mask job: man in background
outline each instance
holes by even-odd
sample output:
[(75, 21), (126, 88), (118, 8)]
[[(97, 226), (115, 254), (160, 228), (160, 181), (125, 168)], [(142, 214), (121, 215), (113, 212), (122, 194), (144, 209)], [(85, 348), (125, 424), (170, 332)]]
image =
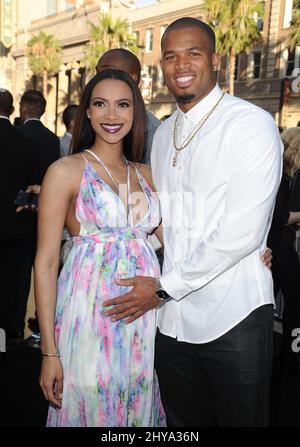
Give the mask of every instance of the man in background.
[(66, 130), (64, 134), (60, 139), (60, 157), (66, 156), (70, 154), (70, 152), (72, 136), (74, 128), (75, 121), (78, 109), (78, 105), (72, 104), (71, 104), (64, 109), (62, 117), (63, 122), (65, 126)]
[[(35, 169), (35, 184), (40, 185), (47, 170), (50, 165), (59, 158), (60, 149), (59, 138), (41, 122), (41, 118), (46, 109), (46, 100), (40, 91), (36, 90), (26, 90), (22, 96), (20, 102), (20, 118), (23, 125), (16, 127), (20, 133), (31, 140), (31, 144), (35, 147), (37, 155), (37, 161)], [(23, 247), (19, 262), (18, 285), (16, 295), (16, 306), (15, 313), (11, 330), (11, 338), (23, 340), (24, 332), (25, 318), (28, 298), (30, 290), (32, 269), (36, 251), (37, 227), (37, 218), (36, 213), (24, 210), (20, 214), (27, 214), (32, 221), (31, 236), (26, 242)], [(28, 182), (26, 186), (34, 183)]]
[[(139, 60), (135, 54), (123, 48), (115, 48), (107, 51), (101, 56), (96, 67), (97, 73), (98, 73), (107, 69), (115, 69), (123, 71), (129, 74), (139, 86), (141, 78), (141, 65)], [(159, 119), (154, 116), (150, 111), (146, 110), (146, 125), (145, 142), (142, 160), (142, 163), (150, 165), (150, 159), (153, 136), (156, 130), (161, 123)]]
[(10, 335), (11, 327), (16, 304), (16, 295), (18, 286), (18, 272), (23, 251), (29, 240), (31, 240), (34, 223), (31, 214), (27, 213), (16, 213), (16, 206), (14, 202), (18, 192), (21, 190), (26, 190), (27, 185), (37, 182), (36, 176), (37, 156), (35, 147), (27, 137), (19, 132), (11, 123), (9, 119), (10, 115), (14, 112), (13, 102), (13, 98), (10, 92), (5, 89), (0, 89), (0, 136), (1, 160), (3, 168), (0, 178), (0, 186), (2, 201), (1, 205), (3, 212), (0, 222), (0, 328), (5, 330), (7, 341)]

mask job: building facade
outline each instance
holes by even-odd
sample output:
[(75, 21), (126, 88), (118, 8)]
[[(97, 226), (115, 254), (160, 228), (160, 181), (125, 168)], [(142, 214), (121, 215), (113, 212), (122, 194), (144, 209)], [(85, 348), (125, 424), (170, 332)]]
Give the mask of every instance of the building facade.
[[(1, 6), (6, 4), (6, 15), (11, 3), (12, 29), (12, 43), (2, 51), (0, 61), (0, 84), (5, 85), (15, 94), (16, 102), (26, 88), (41, 87), (40, 80), (32, 76), (25, 55), (26, 42), (40, 31), (52, 34), (63, 44), (63, 62), (58, 73), (49, 79), (47, 114), (47, 124), (61, 135), (62, 131), (60, 116), (65, 106), (78, 100), (87, 79), (84, 58), (90, 34), (88, 22), (98, 23), (101, 11), (111, 10), (113, 15), (128, 19), (131, 29), (136, 35), (140, 50), (139, 55), (143, 69), (141, 89), (148, 108), (152, 110), (159, 118), (169, 115), (175, 108), (174, 100), (165, 86), (160, 65), (160, 39), (167, 25), (179, 17), (188, 16), (204, 19), (200, 0), (162, 0), (150, 6), (132, 9), (132, 1), (102, 0), (0, 0)], [(253, 47), (249, 53), (236, 56), (235, 94), (268, 110), (282, 127), (295, 126), (300, 120), (300, 87), (296, 74), (299, 68), (300, 46), (291, 51), (288, 46), (288, 36), (293, 4), (293, 0), (265, 0), (263, 17), (255, 17), (262, 36), (261, 43)], [(228, 59), (223, 56), (218, 73), (218, 80), (223, 89), (228, 89)], [(30, 3), (33, 8), (24, 7)], [(1, 43), (4, 34), (1, 30)], [(6, 35), (10, 34), (7, 28)], [(3, 15), (1, 7), (1, 19)]]

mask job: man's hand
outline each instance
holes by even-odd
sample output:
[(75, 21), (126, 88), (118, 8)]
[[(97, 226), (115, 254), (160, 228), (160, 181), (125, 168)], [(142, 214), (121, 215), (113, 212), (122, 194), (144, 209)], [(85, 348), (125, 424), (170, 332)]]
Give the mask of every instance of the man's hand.
[(125, 323), (127, 324), (132, 322), (141, 316), (147, 311), (158, 307), (161, 303), (156, 294), (156, 279), (152, 277), (137, 276), (132, 278), (116, 280), (116, 283), (122, 286), (133, 286), (133, 288), (130, 292), (115, 298), (103, 302), (103, 306), (115, 306), (114, 308), (106, 311), (104, 310), (104, 315), (111, 317), (114, 322), (122, 319), (126, 319)]

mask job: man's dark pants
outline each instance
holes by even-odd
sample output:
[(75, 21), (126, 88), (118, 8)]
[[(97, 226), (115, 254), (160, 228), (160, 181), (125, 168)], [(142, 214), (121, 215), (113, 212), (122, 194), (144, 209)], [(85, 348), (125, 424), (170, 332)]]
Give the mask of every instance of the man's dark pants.
[(269, 384), (272, 366), (273, 336), (273, 305), (269, 304), (258, 308), (232, 329), (216, 340), (202, 344), (196, 344), (181, 342), (157, 332), (156, 341), (155, 367), (158, 375), (162, 400), (167, 418), (167, 426), (171, 427), (252, 426), (268, 426), (269, 396)]

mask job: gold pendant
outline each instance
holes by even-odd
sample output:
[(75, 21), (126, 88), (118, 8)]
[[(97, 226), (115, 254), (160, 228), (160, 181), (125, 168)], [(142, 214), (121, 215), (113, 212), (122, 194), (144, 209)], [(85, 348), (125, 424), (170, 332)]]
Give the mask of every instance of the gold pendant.
[(175, 156), (173, 158), (172, 166), (175, 167), (176, 167), (177, 161), (177, 152), (176, 150)]

